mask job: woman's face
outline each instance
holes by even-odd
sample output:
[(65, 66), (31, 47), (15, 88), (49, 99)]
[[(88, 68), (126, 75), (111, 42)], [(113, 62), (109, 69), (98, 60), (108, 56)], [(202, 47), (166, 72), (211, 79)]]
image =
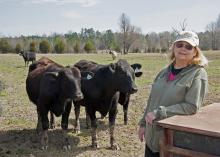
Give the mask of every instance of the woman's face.
[(178, 41), (180, 42), (176, 42), (174, 45), (174, 53), (176, 61), (181, 61), (188, 62), (192, 60), (195, 55), (196, 57), (196, 54), (195, 47), (194, 47), (188, 43), (184, 41)]

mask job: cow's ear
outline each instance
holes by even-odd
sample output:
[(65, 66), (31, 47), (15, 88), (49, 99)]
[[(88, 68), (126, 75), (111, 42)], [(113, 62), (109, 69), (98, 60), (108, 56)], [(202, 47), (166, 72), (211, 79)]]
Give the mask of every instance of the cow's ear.
[(135, 63), (136, 64), (132, 64), (131, 66), (134, 70), (136, 78), (137, 77), (139, 77), (143, 74), (140, 70), (142, 66), (141, 64)]
[(136, 68), (141, 69), (142, 67), (142, 65), (138, 63), (135, 63), (130, 66), (135, 70)]
[(113, 72), (115, 72), (116, 66), (117, 65), (112, 63), (109, 65), (109, 69)]
[(59, 75), (59, 73), (57, 72), (46, 72), (45, 74), (48, 80), (52, 81), (56, 81)]
[(81, 78), (85, 80), (89, 80), (93, 78), (94, 77), (94, 73), (92, 72), (81, 72)]

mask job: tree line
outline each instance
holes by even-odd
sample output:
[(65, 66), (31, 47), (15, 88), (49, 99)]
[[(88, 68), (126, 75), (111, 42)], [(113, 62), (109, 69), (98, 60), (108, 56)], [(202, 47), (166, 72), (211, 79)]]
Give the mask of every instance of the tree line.
[[(0, 53), (18, 53), (22, 51), (30, 51), (40, 53), (97, 53), (102, 52), (106, 50), (114, 50), (122, 54), (133, 53), (140, 53), (138, 52), (147, 53), (163, 53), (167, 52), (171, 44), (178, 34), (178, 29), (174, 29), (171, 31), (166, 31), (158, 33), (154, 32), (151, 32), (147, 34), (143, 34), (140, 28), (131, 24), (129, 17), (124, 13), (122, 13), (119, 19), (120, 32), (114, 32), (110, 29), (103, 32), (101, 32), (92, 28), (82, 28), (80, 32), (74, 32), (70, 31), (65, 34), (61, 34), (55, 33), (51, 35), (44, 35), (40, 36), (36, 35), (29, 36), (9, 37), (0, 37)], [(212, 22), (206, 26), (205, 32), (197, 32), (200, 39), (200, 48), (203, 50), (220, 50), (220, 13), (217, 20)], [(187, 25), (185, 20), (180, 26), (180, 30), (185, 30)]]

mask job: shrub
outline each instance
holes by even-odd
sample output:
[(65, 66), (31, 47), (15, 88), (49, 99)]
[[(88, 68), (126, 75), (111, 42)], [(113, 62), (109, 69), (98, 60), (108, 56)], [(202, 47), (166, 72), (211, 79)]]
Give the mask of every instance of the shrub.
[(56, 44), (55, 43), (55, 47), (54, 47), (56, 52), (59, 53), (63, 53), (64, 49), (65, 49), (65, 45), (63, 41), (62, 40), (58, 40)]
[(51, 49), (50, 43), (46, 40), (44, 40), (40, 42), (39, 48), (40, 52), (45, 53), (49, 53)]
[(91, 40), (88, 40), (85, 45), (84, 48), (84, 50), (88, 53), (89, 53), (94, 50), (95, 50), (95, 47)]

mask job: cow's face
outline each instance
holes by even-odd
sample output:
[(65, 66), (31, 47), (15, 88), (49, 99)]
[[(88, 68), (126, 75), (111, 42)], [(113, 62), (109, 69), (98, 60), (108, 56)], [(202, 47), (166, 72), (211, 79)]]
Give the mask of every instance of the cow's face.
[(66, 99), (71, 99), (75, 101), (79, 101), (79, 100), (83, 99), (83, 95), (81, 91), (81, 75), (79, 70), (77, 69), (79, 68), (72, 67), (70, 68), (65, 68), (61, 71), (60, 71), (58, 75), (59, 75), (60, 81), (60, 88), (62, 93), (60, 94)]
[(130, 65), (126, 60), (119, 60), (118, 62), (113, 65), (112, 64), (112, 69), (114, 69), (115, 77), (114, 76), (117, 86), (117, 87), (120, 92), (133, 94), (133, 93), (137, 92), (137, 86), (135, 84), (135, 73), (133, 69)]

